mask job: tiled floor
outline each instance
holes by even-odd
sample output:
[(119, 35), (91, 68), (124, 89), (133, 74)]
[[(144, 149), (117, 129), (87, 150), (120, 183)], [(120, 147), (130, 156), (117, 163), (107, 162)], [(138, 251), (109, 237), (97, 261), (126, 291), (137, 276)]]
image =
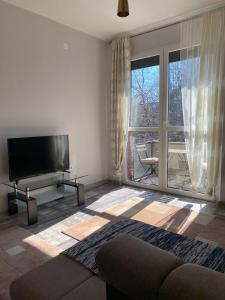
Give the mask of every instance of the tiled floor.
[(219, 209), (213, 204), (204, 202), (189, 198), (179, 197), (127, 186), (119, 187), (114, 185), (106, 184), (90, 191), (86, 193), (86, 205), (78, 210), (75, 204), (75, 199), (71, 198), (63, 199), (49, 203), (39, 207), (39, 223), (28, 227), (25, 223), (26, 217), (25, 213), (18, 216), (8, 217), (3, 215), (0, 221), (0, 299), (9, 299), (8, 289), (11, 282), (13, 280), (22, 274), (32, 269), (76, 243), (111, 220), (120, 217), (127, 217), (131, 218), (189, 236), (207, 242), (217, 244), (225, 248), (225, 210)]

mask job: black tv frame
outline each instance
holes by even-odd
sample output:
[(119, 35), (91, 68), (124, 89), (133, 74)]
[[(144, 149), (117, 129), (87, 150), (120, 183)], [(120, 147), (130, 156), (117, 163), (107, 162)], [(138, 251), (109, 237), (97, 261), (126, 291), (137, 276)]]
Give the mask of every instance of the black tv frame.
[[(55, 172), (59, 171), (66, 172), (70, 169), (70, 164), (69, 145), (69, 136), (68, 134), (64, 134), (62, 135), (56, 135), (38, 136), (21, 137), (17, 138), (8, 138), (7, 141), (8, 149), (8, 153), (9, 179), (11, 181), (15, 181), (17, 184), (19, 180), (21, 180), (38, 176)], [(47, 169), (40, 172), (38, 172), (31, 174), (31, 173), (26, 176), (22, 176), (16, 177), (12, 175), (12, 171), (10, 167), (11, 162), (10, 161), (10, 155), (11, 157), (10, 151), (10, 147), (9, 145), (10, 141), (20, 140), (33, 139), (38, 138), (36, 139), (46, 138), (50, 138), (52, 137), (67, 137), (67, 147), (68, 145), (67, 158), (68, 163), (67, 167), (69, 168), (61, 169)]]

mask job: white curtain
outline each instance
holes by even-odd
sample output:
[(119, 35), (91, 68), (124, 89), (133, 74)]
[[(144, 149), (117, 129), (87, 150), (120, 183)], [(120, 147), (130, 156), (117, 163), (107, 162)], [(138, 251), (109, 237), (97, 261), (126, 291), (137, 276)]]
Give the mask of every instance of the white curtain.
[(130, 40), (128, 36), (121, 36), (112, 41), (112, 71), (111, 94), (112, 135), (112, 147), (113, 169), (113, 175), (114, 179), (120, 182), (122, 181), (122, 167), (125, 154), (127, 138), (128, 116), (128, 104), (130, 81)]
[(186, 142), (187, 155), (193, 191), (199, 192), (204, 190), (205, 193), (212, 195), (218, 183), (219, 169), (221, 162), (222, 135), (223, 127), (224, 103), (225, 100), (224, 95), (225, 75), (224, 71), (225, 57), (225, 8), (211, 12), (195, 19), (181, 23), (181, 41), (182, 79), (182, 98), (184, 122), (184, 127)]

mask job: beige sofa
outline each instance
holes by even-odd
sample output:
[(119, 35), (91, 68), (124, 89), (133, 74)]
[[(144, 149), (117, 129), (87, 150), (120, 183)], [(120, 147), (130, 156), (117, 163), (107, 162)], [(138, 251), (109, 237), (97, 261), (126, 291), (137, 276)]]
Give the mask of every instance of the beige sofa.
[(101, 279), (76, 262), (63, 255), (57, 257), (13, 282), (10, 288), (12, 300), (54, 300), (58, 299), (69, 300), (129, 300), (133, 299), (138, 300), (219, 300), (225, 300), (225, 275), (206, 268), (191, 264), (184, 264), (182, 260), (167, 252), (155, 247), (129, 235), (125, 235), (106, 244), (100, 249), (96, 256), (96, 260), (100, 273)]

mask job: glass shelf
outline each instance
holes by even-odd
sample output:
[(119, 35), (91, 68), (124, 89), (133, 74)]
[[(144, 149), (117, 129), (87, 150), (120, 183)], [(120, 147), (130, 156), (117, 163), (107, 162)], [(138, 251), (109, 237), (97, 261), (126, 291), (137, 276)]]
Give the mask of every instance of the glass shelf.
[(5, 185), (14, 189), (16, 188), (18, 191), (27, 192), (27, 190), (32, 191), (34, 191), (43, 188), (55, 185), (59, 185), (66, 182), (73, 181), (76, 183), (78, 180), (88, 176), (89, 175), (83, 175), (72, 172), (55, 172), (57, 173), (53, 173), (34, 177), (26, 179), (20, 180), (20, 181), (16, 183), (16, 181), (2, 183)]

